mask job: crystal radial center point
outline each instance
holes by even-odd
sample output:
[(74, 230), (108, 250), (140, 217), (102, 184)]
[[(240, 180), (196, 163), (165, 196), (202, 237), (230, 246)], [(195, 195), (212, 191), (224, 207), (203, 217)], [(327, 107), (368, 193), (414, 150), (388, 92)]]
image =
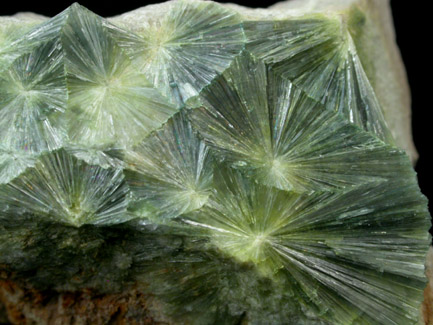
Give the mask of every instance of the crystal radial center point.
[[(342, 324), (417, 324), (425, 285), (424, 260), (431, 240), (428, 230), (431, 225), (425, 197), (420, 193), (415, 173), (396, 133), (389, 103), (395, 88), (383, 83), (393, 72), (380, 66), (384, 35), (377, 22), (378, 1), (336, 1), (304, 2), (291, 1), (270, 11), (242, 9), (209, 1), (176, 0), (106, 20), (76, 3), (51, 19), (22, 22), (17, 18), (0, 18), (0, 271), (8, 277), (6, 288), (18, 286), (26, 294), (0, 295), (23, 306), (23, 319), (33, 317), (29, 310), (57, 311), (60, 301), (66, 314), (81, 303), (65, 306), (66, 297), (92, 297), (86, 308), (114, 298), (114, 305), (91, 313), (80, 311), (73, 315), (88, 323), (103, 323), (111, 317), (101, 310), (116, 310), (115, 319), (127, 323), (157, 322), (171, 324)], [(49, 292), (50, 300), (39, 299)], [(147, 302), (134, 303), (144, 296)]]

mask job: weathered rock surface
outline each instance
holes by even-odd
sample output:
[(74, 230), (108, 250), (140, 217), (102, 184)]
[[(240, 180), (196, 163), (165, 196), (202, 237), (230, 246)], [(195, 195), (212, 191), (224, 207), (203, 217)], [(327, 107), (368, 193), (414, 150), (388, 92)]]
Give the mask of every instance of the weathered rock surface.
[(430, 297), (424, 272), (425, 257), (431, 240), (428, 230), (431, 225), (426, 199), (420, 192), (412, 165), (416, 158), (410, 131), (410, 96), (404, 70), (394, 38), (389, 2), (380, 0), (318, 1), (291, 0), (262, 10), (205, 1), (179, 0), (141, 8), (106, 20), (76, 3), (51, 19), (28, 13), (0, 18), (0, 298), (4, 305), (0, 310), (15, 324), (304, 324), (413, 324), (431, 317)]

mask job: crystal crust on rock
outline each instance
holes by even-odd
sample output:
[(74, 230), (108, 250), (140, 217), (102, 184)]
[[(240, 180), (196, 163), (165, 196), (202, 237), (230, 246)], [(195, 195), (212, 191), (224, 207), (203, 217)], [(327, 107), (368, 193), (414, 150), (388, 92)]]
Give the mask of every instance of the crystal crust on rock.
[(49, 20), (0, 20), (0, 269), (12, 274), (13, 280), (39, 290), (67, 291), (92, 290), (103, 293), (117, 293), (132, 287), (155, 298), (154, 319), (177, 324), (417, 324), (425, 285), (424, 262), (431, 239), (428, 230), (431, 224), (425, 197), (420, 192), (410, 160), (394, 138), (373, 77), (376, 71), (362, 45), (361, 35), (371, 19), (365, 7), (352, 0), (346, 9), (285, 11), (279, 16), (261, 15), (212, 2), (181, 0), (158, 5), (160, 9), (137, 11), (135, 19), (105, 19), (76, 4)]

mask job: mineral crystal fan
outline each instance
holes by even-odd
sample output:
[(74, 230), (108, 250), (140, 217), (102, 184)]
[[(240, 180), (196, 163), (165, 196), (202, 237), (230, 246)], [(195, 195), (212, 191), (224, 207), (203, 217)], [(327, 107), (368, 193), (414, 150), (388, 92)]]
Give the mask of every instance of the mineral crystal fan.
[[(378, 18), (378, 12), (389, 14), (384, 2), (347, 1), (343, 6), (332, 1), (306, 6), (305, 2), (293, 1), (276, 7), (276, 11), (250, 10), (208, 2), (179, 0), (145, 8), (107, 21), (76, 3), (50, 20), (40, 17), (2, 18), (0, 28), (0, 257), (2, 273), (25, 290), (48, 291), (54, 296), (90, 289), (100, 295), (136, 290), (154, 302), (145, 308), (154, 321), (176, 324), (417, 324), (425, 284), (424, 263), (430, 240), (427, 201), (420, 191), (407, 152), (413, 156), (398, 92), (386, 88), (397, 81), (387, 64), (374, 48), (389, 52), (384, 41), (370, 40), (388, 26)], [(29, 312), (23, 316), (38, 323), (51, 322), (33, 319)]]

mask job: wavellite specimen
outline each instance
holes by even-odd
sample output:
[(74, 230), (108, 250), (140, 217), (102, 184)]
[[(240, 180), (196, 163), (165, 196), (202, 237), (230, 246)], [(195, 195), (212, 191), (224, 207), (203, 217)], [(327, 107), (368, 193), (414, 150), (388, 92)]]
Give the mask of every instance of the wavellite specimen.
[[(371, 44), (393, 53), (386, 41), (370, 40), (374, 36), (387, 36), (386, 23), (378, 19), (378, 12), (388, 13), (382, 2), (355, 1), (287, 2), (267, 11), (201, 1), (179, 0), (151, 6), (107, 20), (75, 3), (55, 17), (1, 18), (0, 23), (0, 269), (12, 283), (28, 290), (52, 293), (52, 300), (72, 292), (94, 292), (98, 295), (121, 295), (132, 291), (152, 302), (139, 308), (133, 300), (123, 308), (136, 310), (120, 317), (139, 323), (150, 321), (177, 324), (418, 324), (425, 283), (424, 263), (430, 241), (430, 218), (425, 197), (420, 193), (411, 161), (414, 157), (403, 109), (393, 106), (405, 90), (384, 94), (398, 82), (399, 66), (380, 79), (386, 65)], [(22, 316), (29, 321), (51, 324), (54, 316), (40, 316), (29, 302)], [(104, 322), (111, 317), (98, 310), (97, 315), (79, 315), (89, 321)], [(57, 321), (69, 322), (57, 315)], [(8, 290), (1, 293), (8, 300)]]

